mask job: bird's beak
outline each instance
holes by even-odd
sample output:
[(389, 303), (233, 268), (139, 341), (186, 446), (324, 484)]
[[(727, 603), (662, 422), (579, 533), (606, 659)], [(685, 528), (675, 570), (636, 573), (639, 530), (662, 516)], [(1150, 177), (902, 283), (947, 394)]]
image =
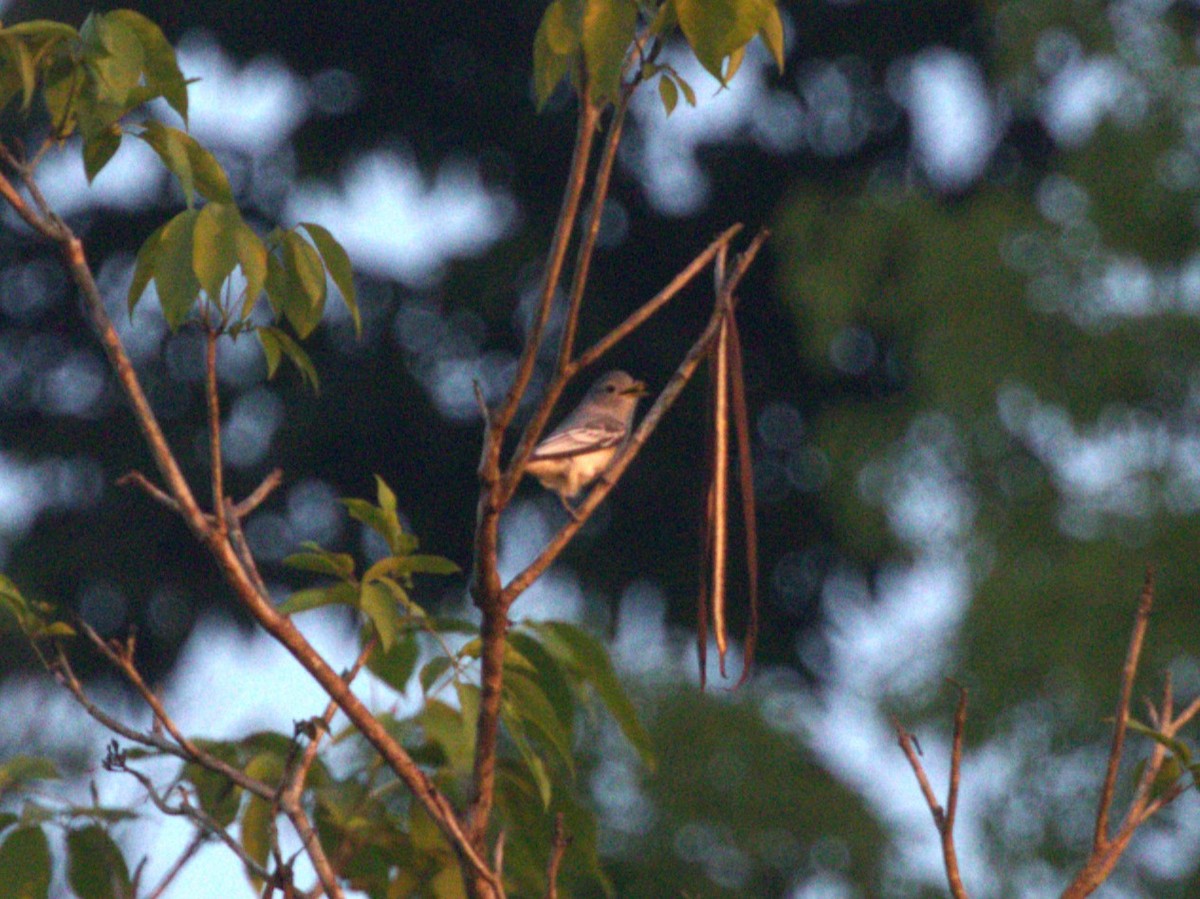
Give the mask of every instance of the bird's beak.
[(644, 382), (636, 381), (633, 384), (622, 392), (625, 395), (639, 397), (647, 395), (649, 392)]

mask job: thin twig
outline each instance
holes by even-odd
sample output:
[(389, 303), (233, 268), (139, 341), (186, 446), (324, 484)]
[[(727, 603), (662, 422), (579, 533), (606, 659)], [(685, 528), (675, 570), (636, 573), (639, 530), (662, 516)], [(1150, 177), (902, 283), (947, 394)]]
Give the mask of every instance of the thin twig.
[(965, 726), (967, 697), (965, 689), (959, 686), (960, 693), (955, 719), (955, 730), (952, 751), (948, 804), (953, 803), (951, 812), (947, 812), (939, 803), (915, 747), (915, 737), (910, 733), (893, 717), (893, 725), (900, 747), (910, 764), (934, 821), (939, 835), (943, 853), (943, 864), (951, 894), (954, 899), (968, 899), (968, 894), (962, 881), (959, 869), (953, 834), (954, 813), (956, 809), (961, 764), (963, 732)]
[(588, 281), (592, 260), (628, 105), (631, 94), (624, 90), (609, 124), (600, 161), (593, 183), (590, 200), (591, 208), (578, 249), (568, 297), (568, 306), (555, 366), (555, 374), (523, 430), (516, 449), (505, 471), (502, 493), (504, 503), (512, 497), (511, 487), (518, 483), (532, 449), (537, 444), (562, 393), (572, 375), (567, 374), (574, 348), (582, 302)]
[(740, 224), (734, 224), (719, 235), (660, 291), (606, 335), (585, 351), (569, 366), (568, 373), (573, 376), (577, 372), (590, 366), (629, 335), (683, 290), (744, 227)]
[(217, 534), (224, 535), (227, 531), (220, 425), (220, 412), (216, 365), (217, 361), (217, 344), (218, 330), (210, 322), (205, 329), (206, 340), (205, 347), (205, 382), (206, 404), (209, 429), (209, 446), (212, 498)]
[(243, 519), (253, 512), (272, 492), (280, 486), (283, 480), (283, 472), (281, 468), (274, 468), (262, 481), (245, 499), (235, 505), (234, 509), (238, 518)]
[(174, 880), (199, 849), (206, 841), (207, 837), (203, 830), (198, 829), (184, 851), (163, 877), (157, 886), (146, 895), (145, 899), (159, 899)]
[(704, 331), (695, 342), (631, 437), (624, 450), (615, 458), (584, 500), (576, 508), (577, 516), (565, 524), (536, 558), (504, 587), (502, 594), (506, 607), (550, 566), (612, 489), (683, 390), (711, 345), (735, 291), (768, 236), (768, 231), (762, 230), (738, 257)]
[(271, 880), (271, 873), (247, 853), (243, 847), (219, 824), (200, 808), (191, 804), (186, 791), (182, 786), (172, 787), (180, 793), (180, 805), (171, 806), (165, 796), (159, 793), (148, 776), (126, 765), (123, 755), (112, 747), (105, 761), (105, 767), (110, 770), (129, 774), (140, 783), (153, 804), (164, 814), (177, 817), (186, 817), (207, 832), (222, 840), (254, 876), (264, 880)]
[(547, 866), (547, 884), (546, 899), (558, 899), (557, 880), (563, 856), (573, 839), (565, 833), (563, 812), (559, 812), (555, 814), (554, 828), (549, 859)]
[(150, 708), (155, 718), (171, 737), (182, 752), (183, 757), (219, 774), (248, 791), (268, 800), (274, 796), (274, 788), (202, 749), (185, 736), (168, 713), (158, 696), (151, 690), (135, 667), (132, 656), (132, 639), (118, 649), (98, 635), (92, 627), (80, 620), (77, 625), (87, 638), (130, 683)]
[(1108, 826), (1129, 715), (1129, 708), (1136, 672), (1154, 598), (1154, 574), (1152, 569), (1147, 569), (1121, 677), (1114, 729), (1107, 767), (1097, 813), (1093, 843), (1093, 851), (1101, 851), (1109, 839)]

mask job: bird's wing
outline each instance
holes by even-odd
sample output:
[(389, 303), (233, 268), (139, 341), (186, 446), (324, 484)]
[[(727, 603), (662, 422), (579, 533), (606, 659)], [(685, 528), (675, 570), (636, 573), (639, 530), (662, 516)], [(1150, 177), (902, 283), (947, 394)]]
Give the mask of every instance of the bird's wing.
[(592, 418), (586, 425), (564, 427), (557, 430), (536, 446), (530, 457), (531, 460), (568, 457), (611, 447), (618, 445), (625, 438), (626, 428), (619, 420), (606, 418)]

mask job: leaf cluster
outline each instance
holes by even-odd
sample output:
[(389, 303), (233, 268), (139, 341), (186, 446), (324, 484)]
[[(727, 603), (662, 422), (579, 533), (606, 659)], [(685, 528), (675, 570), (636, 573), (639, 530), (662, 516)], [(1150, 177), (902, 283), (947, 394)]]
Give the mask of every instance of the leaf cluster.
[(586, 101), (598, 105), (617, 101), (626, 75), (633, 69), (631, 54), (636, 54), (637, 80), (646, 81), (658, 75), (660, 98), (668, 115), (675, 109), (681, 91), (689, 104), (695, 106), (695, 92), (672, 66), (656, 62), (660, 47), (674, 36), (680, 34), (702, 66), (725, 87), (742, 65), (747, 46), (756, 37), (761, 37), (781, 71), (784, 63), (784, 31), (776, 0), (564, 0), (553, 0), (545, 11), (535, 37), (533, 58), (534, 88), (537, 105), (541, 109), (564, 77), (569, 77), (577, 94), (586, 87)]
[(175, 52), (157, 25), (136, 11), (125, 9), (90, 14), (78, 31), (66, 24), (39, 19), (0, 29), (0, 110), (19, 98), (21, 111), (28, 112), (39, 96), (51, 123), (53, 140), (61, 141), (77, 132), (82, 136), (84, 167), (90, 182), (121, 146), (122, 132), (120, 120), (143, 104), (160, 97), (186, 122), (188, 111), (187, 84), (177, 64)]
[[(8, 811), (0, 812), (0, 883), (4, 884), (5, 895), (26, 899), (49, 899), (57, 859), (65, 858), (67, 883), (73, 896), (83, 899), (125, 899), (134, 895), (135, 887), (124, 857), (110, 831), (111, 826), (137, 816), (130, 810), (100, 806), (94, 796), (91, 806), (54, 808), (27, 799), (19, 813)], [(61, 776), (57, 766), (49, 759), (21, 754), (0, 765), (0, 797)], [(52, 851), (49, 833), (61, 828), (64, 835), (64, 852)]]

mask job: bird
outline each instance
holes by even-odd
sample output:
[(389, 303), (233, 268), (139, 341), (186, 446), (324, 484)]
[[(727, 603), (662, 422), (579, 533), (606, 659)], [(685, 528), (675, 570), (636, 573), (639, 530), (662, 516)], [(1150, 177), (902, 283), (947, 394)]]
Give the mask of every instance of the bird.
[(579, 517), (569, 502), (608, 468), (614, 458), (630, 439), (633, 420), (639, 399), (647, 393), (646, 385), (620, 370), (613, 370), (606, 373), (595, 382), (576, 408), (553, 431), (533, 448), (524, 470), (539, 480), (543, 487), (556, 493), (568, 513), (574, 518)]

